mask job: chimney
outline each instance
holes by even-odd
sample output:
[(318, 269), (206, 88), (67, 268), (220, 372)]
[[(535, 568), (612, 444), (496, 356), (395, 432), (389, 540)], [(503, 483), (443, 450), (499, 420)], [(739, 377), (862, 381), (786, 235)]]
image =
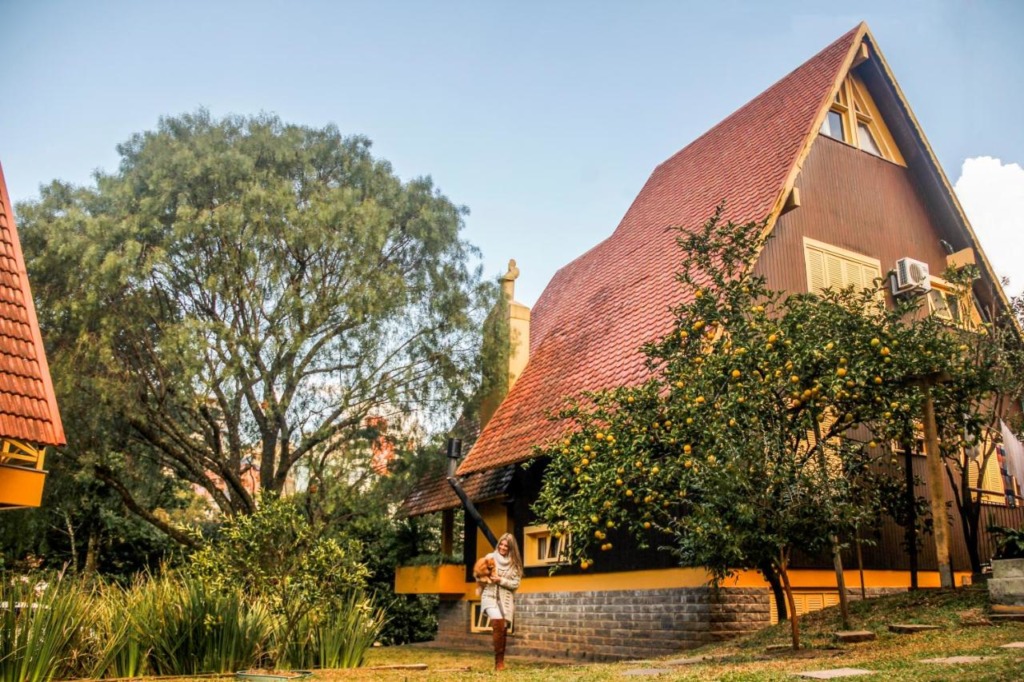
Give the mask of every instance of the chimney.
[(508, 271), (500, 278), (501, 292), (500, 300), (491, 312), (485, 325), (482, 353), (484, 362), (484, 383), (480, 411), (481, 427), (486, 424), (522, 373), (529, 359), (530, 308), (514, 300), (514, 286), (520, 272), (514, 259), (509, 261)]

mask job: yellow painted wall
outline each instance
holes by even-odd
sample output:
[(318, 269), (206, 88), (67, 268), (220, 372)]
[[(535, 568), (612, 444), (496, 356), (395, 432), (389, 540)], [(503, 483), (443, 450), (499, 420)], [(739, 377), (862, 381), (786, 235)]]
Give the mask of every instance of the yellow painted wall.
[(509, 338), (510, 346), (508, 376), (508, 385), (509, 391), (525, 368), (529, 358), (530, 321), (531, 311), (527, 306), (511, 300), (509, 306)]
[[(528, 577), (522, 581), (518, 593), (534, 593), (686, 588), (706, 586), (711, 576), (703, 569), (677, 568), (609, 573)], [(789, 574), (792, 587), (797, 590), (835, 590), (835, 572), (827, 570), (794, 570)], [(872, 571), (864, 571), (864, 586), (868, 588), (910, 588), (910, 573), (905, 571)], [(722, 582), (723, 588), (769, 588), (759, 571), (742, 571), (735, 577)], [(919, 586), (923, 588), (938, 588), (940, 584), (938, 572), (922, 571), (918, 574)], [(848, 589), (855, 590), (861, 587), (859, 572), (847, 570), (845, 577)], [(465, 599), (477, 599), (475, 583), (465, 583)], [(967, 571), (955, 574), (956, 585), (970, 584), (970, 575)], [(478, 551), (478, 556), (483, 556), (487, 551)], [(484, 546), (489, 546), (484, 538)]]
[[(476, 506), (488, 526), (494, 534), (496, 538), (500, 538), (503, 533), (510, 532), (511, 524), (506, 505), (499, 502), (486, 502)], [(494, 549), (481, 530), (477, 527), (476, 534), (476, 560), (489, 553)], [(475, 590), (475, 583), (470, 583), (467, 587), (471, 590)]]

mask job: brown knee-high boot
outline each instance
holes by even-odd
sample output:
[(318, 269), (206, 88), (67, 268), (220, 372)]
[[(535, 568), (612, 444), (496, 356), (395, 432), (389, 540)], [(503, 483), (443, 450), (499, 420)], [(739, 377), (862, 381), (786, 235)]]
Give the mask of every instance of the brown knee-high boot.
[(504, 669), (504, 658), (505, 652), (507, 631), (505, 619), (493, 619), (491, 621), (493, 646), (495, 654), (495, 670), (500, 671)]

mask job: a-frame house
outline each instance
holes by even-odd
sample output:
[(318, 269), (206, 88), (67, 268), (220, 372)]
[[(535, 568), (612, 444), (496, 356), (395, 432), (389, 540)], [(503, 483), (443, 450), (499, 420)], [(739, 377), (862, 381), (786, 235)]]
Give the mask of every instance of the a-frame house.
[[(726, 217), (738, 223), (766, 220), (773, 237), (752, 267), (775, 289), (800, 292), (869, 282), (903, 266), (916, 264), (913, 277), (928, 277), (926, 308), (942, 315), (946, 293), (940, 276), (950, 263), (971, 259), (981, 269), (969, 302), (976, 310), (1005, 308), (1008, 302), (949, 183), (867, 26), (859, 25), (656, 168), (611, 236), (558, 271), (531, 311), (528, 346), (512, 350), (530, 359), (456, 472), (493, 533), (514, 532), (523, 547), (528, 569), (517, 599), (517, 620), (509, 651), (592, 658), (636, 657), (668, 653), (767, 625), (774, 615), (768, 586), (758, 574), (744, 573), (718, 591), (709, 590), (703, 570), (678, 568), (658, 552), (618, 551), (586, 572), (570, 565), (550, 576), (549, 565), (557, 560), (557, 542), (533, 517), (529, 508), (539, 490), (538, 469), (517, 466), (531, 459), (534, 447), (558, 438), (565, 426), (548, 418), (569, 395), (643, 381), (647, 372), (640, 346), (670, 331), (679, 290), (673, 279), (679, 256), (669, 226), (698, 227), (726, 200)], [(442, 595), (438, 640), (450, 646), (487, 644), (473, 586), (464, 566), (434, 573), (434, 584), (399, 571), (398, 591), (432, 591)], [(901, 533), (889, 528), (865, 555), (865, 588), (870, 595), (905, 589), (911, 583)], [(826, 564), (809, 563), (792, 571), (803, 611), (836, 601), (835, 577)], [(443, 482), (425, 483), (406, 501), (403, 512), (410, 515), (449, 510), (460, 502)], [(1022, 515), (1013, 504), (1017, 489), (998, 491), (990, 511), (1005, 525), (1019, 525)], [(491, 549), (470, 522), (465, 535), (466, 564)], [(958, 526), (951, 528), (957, 583), (970, 571)], [(921, 586), (938, 586), (935, 552), (926, 546), (921, 558)], [(860, 593), (859, 577), (846, 585)], [(925, 465), (915, 460), (914, 469), (923, 476)]]
[(44, 468), (46, 447), (65, 445), (65, 438), (26, 271), (26, 266), (2, 169), (0, 167), (0, 510), (40, 506), (46, 472)]

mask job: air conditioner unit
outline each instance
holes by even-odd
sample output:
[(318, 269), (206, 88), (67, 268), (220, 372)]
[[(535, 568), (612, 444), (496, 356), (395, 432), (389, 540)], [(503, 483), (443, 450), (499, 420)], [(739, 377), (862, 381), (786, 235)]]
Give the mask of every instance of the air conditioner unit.
[(895, 271), (892, 278), (892, 291), (894, 295), (905, 293), (930, 291), (931, 287), (928, 264), (914, 259), (905, 257), (897, 260)]

